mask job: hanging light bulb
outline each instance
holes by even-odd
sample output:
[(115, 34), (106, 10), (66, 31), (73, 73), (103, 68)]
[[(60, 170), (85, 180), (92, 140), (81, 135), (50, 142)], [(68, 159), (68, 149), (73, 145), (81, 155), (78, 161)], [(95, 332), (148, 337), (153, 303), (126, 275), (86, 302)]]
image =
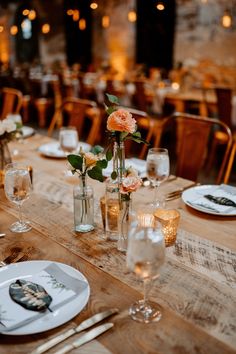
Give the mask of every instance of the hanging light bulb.
[(137, 15), (135, 10), (133, 9), (129, 11), (128, 14), (128, 20), (131, 22), (136, 22), (137, 18)]
[(24, 16), (28, 16), (30, 12), (29, 9), (24, 9), (22, 12), (22, 13)]
[(78, 11), (77, 9), (73, 11), (73, 16), (72, 14), (73, 18), (73, 22), (74, 20), (75, 22), (79, 20), (80, 14), (79, 9)]
[(4, 31), (4, 26), (0, 25), (0, 33)]
[(82, 18), (79, 20), (79, 29), (83, 31), (84, 30), (86, 29), (86, 20)]
[(104, 15), (102, 18), (102, 27), (104, 28), (108, 28), (110, 24), (110, 17), (108, 15)]
[(28, 19), (32, 21), (33, 20), (36, 18), (36, 11), (34, 10), (30, 10), (28, 15)]
[(74, 10), (72, 9), (68, 9), (67, 12), (68, 17), (69, 16), (73, 16), (74, 12)]
[(225, 10), (225, 11), (222, 17), (221, 22), (223, 27), (226, 28), (230, 28), (232, 25), (232, 18), (228, 10)]
[(18, 32), (18, 27), (16, 25), (12, 25), (14, 26), (11, 26), (10, 31), (11, 35), (16, 35)]
[(90, 7), (90, 8), (94, 10), (98, 8), (98, 6), (97, 2), (93, 1), (95, 2), (91, 2)]
[(157, 10), (162, 11), (166, 8), (165, 7), (163, 3), (162, 2), (158, 2), (156, 6)]
[(46, 23), (42, 25), (42, 29), (41, 29), (43, 34), (48, 34), (50, 31), (50, 25), (47, 23)]

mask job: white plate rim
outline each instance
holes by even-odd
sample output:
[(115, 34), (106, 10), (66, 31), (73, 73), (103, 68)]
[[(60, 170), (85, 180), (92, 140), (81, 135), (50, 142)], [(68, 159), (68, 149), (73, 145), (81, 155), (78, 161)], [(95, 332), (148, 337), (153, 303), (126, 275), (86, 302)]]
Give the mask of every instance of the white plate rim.
[[(43, 155), (47, 157), (51, 157), (55, 158), (64, 159), (66, 158), (66, 154), (61, 150), (59, 148), (59, 142), (50, 142), (42, 145), (38, 148), (38, 151)], [(81, 147), (85, 150), (89, 150), (91, 146), (88, 144), (84, 142), (79, 142), (78, 147), (82, 146)]]
[(236, 216), (236, 211), (232, 213), (228, 213), (216, 212), (213, 210), (204, 209), (204, 208), (197, 205), (191, 204), (191, 199), (194, 200), (199, 196), (195, 195), (195, 192), (199, 190), (210, 189), (212, 188), (215, 189), (220, 187), (220, 185), (199, 185), (201, 186), (196, 186), (188, 189), (183, 192), (182, 195), (182, 200), (183, 200), (185, 204), (194, 209), (202, 212), (208, 214), (210, 214), (218, 216)]
[[(68, 265), (63, 263), (45, 260), (40, 260), (36, 261), (30, 261), (15, 263), (5, 266), (0, 269), (0, 279), (2, 274), (7, 273), (6, 280), (4, 284), (9, 283), (20, 276), (32, 275), (44, 269), (51, 264), (55, 264), (68, 274), (80, 280), (85, 281), (88, 285), (85, 290), (69, 302), (59, 308), (52, 317), (50, 313), (24, 326), (18, 328), (14, 330), (7, 332), (2, 331), (1, 334), (8, 335), (26, 335), (39, 333), (47, 331), (57, 327), (69, 321), (82, 311), (88, 302), (90, 294), (90, 288), (89, 283), (87, 279), (81, 272), (74, 268)], [(14, 275), (14, 270), (18, 271)]]

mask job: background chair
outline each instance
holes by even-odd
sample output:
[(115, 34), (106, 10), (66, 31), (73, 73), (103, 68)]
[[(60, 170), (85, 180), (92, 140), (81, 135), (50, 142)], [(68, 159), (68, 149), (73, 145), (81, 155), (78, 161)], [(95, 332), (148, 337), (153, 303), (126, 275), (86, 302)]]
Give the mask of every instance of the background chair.
[[(222, 182), (232, 143), (232, 136), (230, 128), (224, 123), (216, 119), (183, 113), (176, 112), (164, 121), (164, 132), (168, 129), (170, 134), (170, 129), (174, 129), (175, 136), (170, 135), (165, 143), (167, 146), (169, 142), (177, 141), (175, 147), (170, 146), (171, 156), (172, 161), (176, 160), (176, 169), (175, 174), (178, 176), (195, 181), (199, 179), (201, 170), (207, 162), (211, 139), (213, 131), (223, 131), (227, 138), (227, 142), (218, 166), (216, 166), (217, 171), (215, 180), (217, 184)], [(155, 142), (155, 146), (160, 145), (160, 140), (158, 137), (159, 144)], [(173, 157), (175, 153), (175, 158)]]
[(0, 107), (1, 107), (0, 119), (4, 119), (9, 113), (15, 114), (19, 113), (22, 106), (23, 98), (21, 91), (12, 88), (4, 87), (1, 91), (1, 103)]
[(48, 135), (51, 136), (55, 127), (59, 128), (63, 126), (75, 126), (77, 129), (79, 135), (79, 139), (87, 142), (88, 144), (93, 145), (96, 143), (99, 137), (101, 120), (101, 114), (96, 102), (84, 99), (77, 98), (71, 97), (72, 98), (67, 98), (62, 102), (61, 106), (57, 108), (51, 121), (50, 125), (48, 129)]

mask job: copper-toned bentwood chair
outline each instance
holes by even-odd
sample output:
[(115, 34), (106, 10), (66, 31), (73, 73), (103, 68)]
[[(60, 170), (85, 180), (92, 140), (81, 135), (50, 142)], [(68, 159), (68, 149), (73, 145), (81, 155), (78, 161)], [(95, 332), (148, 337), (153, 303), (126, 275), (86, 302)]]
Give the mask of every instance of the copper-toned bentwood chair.
[(84, 136), (84, 132), (86, 121), (90, 123), (89, 131), (85, 139), (88, 144), (93, 145), (95, 144), (98, 138), (101, 121), (101, 117), (100, 110), (97, 106), (96, 102), (89, 100), (71, 97), (72, 98), (66, 98), (62, 103), (56, 110), (54, 115), (51, 121), (48, 131), (48, 135), (51, 136), (54, 129), (62, 127), (63, 125), (76, 126), (80, 139)]
[[(150, 142), (153, 136), (154, 128), (155, 124), (154, 119), (151, 118), (146, 112), (136, 109), (128, 107), (119, 106), (119, 108), (125, 109), (131, 113), (133, 117), (136, 121), (138, 126), (138, 130), (139, 130), (141, 134), (143, 139), (144, 139), (148, 142)], [(144, 159), (145, 157), (148, 146), (147, 144), (141, 144), (139, 149), (139, 144), (134, 142), (130, 140), (127, 140), (125, 144), (126, 146), (126, 154), (127, 156), (131, 155), (134, 149), (135, 149), (135, 155), (139, 157), (140, 159)], [(138, 150), (138, 155), (137, 153)]]
[(1, 91), (1, 104), (2, 106), (0, 110), (1, 111), (0, 115), (0, 119), (4, 119), (7, 115), (11, 113), (15, 114), (19, 113), (20, 110), (22, 106), (23, 98), (21, 91), (12, 88), (4, 87)]
[(165, 120), (165, 130), (169, 127), (174, 125), (176, 129), (175, 128), (177, 142), (176, 151), (176, 157), (177, 161), (176, 170), (176, 175), (188, 179), (195, 181), (198, 180), (199, 174), (206, 163), (208, 154), (208, 150), (212, 135), (213, 132), (218, 131), (223, 131), (227, 137), (227, 140), (224, 152), (222, 157), (221, 162), (217, 168), (218, 170), (216, 180), (217, 185), (222, 182), (232, 143), (232, 134), (230, 128), (224, 123), (216, 119), (183, 113), (177, 112)]
[(230, 177), (233, 166), (234, 160), (235, 162), (236, 150), (236, 140), (234, 140), (229, 157), (228, 163), (226, 167), (224, 178), (224, 183), (227, 184), (228, 184)]

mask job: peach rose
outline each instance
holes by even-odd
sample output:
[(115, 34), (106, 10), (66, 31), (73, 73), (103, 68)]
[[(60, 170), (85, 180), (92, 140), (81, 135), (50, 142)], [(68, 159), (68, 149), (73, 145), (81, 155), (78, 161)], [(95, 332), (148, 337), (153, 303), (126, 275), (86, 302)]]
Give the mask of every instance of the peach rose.
[(129, 112), (123, 109), (118, 109), (118, 110), (110, 114), (107, 121), (107, 129), (110, 131), (114, 131), (127, 132), (133, 134), (136, 130), (136, 121)]
[(98, 156), (93, 154), (94, 153), (88, 152), (84, 154), (85, 162), (86, 167), (89, 167), (90, 168), (95, 166), (98, 160)]
[(122, 181), (120, 191), (122, 194), (126, 194), (129, 193), (134, 192), (142, 185), (142, 181), (140, 177), (136, 176), (127, 176), (129, 177), (125, 177)]

